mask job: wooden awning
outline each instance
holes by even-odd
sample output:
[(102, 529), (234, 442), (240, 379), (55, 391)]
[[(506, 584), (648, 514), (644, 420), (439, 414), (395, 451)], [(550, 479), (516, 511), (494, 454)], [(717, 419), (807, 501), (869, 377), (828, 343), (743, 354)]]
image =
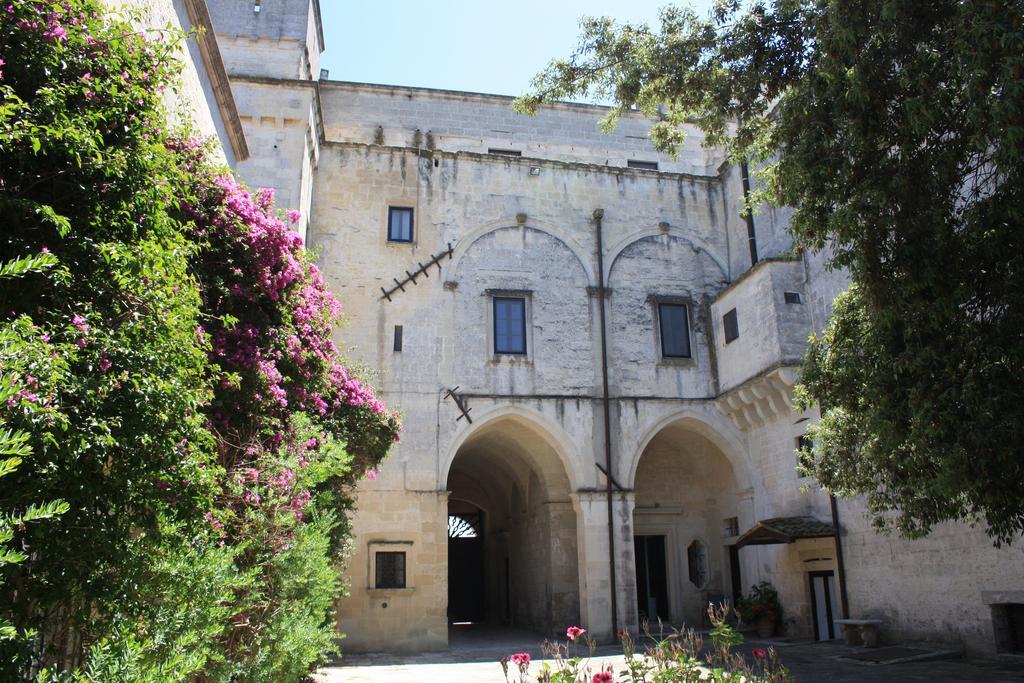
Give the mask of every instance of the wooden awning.
[(749, 530), (740, 536), (735, 545), (741, 547), (748, 545), (762, 545), (788, 543), (801, 539), (836, 537), (836, 530), (833, 525), (807, 516), (773, 518), (759, 521)]

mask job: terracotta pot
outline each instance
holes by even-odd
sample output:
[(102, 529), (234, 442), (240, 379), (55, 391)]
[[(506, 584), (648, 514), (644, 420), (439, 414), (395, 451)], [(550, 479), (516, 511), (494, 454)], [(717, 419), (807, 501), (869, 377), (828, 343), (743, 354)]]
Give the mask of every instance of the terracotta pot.
[(768, 638), (774, 635), (777, 625), (776, 620), (765, 616), (757, 618), (754, 622), (754, 627), (757, 634), (760, 638)]

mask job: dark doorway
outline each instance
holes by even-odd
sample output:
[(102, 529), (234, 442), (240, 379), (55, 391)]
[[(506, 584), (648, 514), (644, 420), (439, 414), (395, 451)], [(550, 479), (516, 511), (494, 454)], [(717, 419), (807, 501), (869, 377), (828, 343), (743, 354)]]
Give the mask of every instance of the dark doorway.
[(739, 548), (734, 545), (729, 545), (728, 552), (730, 570), (732, 605), (739, 605), (739, 601), (743, 594), (743, 590), (739, 556)]
[(1024, 604), (1014, 603), (991, 604), (994, 632), (997, 652), (1019, 654), (1024, 653)]
[(835, 584), (833, 571), (810, 572), (811, 605), (814, 624), (815, 641), (830, 640), (837, 638), (838, 629), (834, 623), (837, 616), (835, 597)]
[(448, 545), (449, 579), (448, 592), (448, 615), (449, 623), (477, 622), (483, 621), (485, 616), (485, 573), (483, 523), (483, 513), (471, 513), (449, 514), (448, 523), (449, 536)]
[(640, 620), (654, 622), (659, 619), (669, 622), (668, 588), (666, 558), (666, 544), (664, 535), (634, 536), (634, 541), (638, 611)]

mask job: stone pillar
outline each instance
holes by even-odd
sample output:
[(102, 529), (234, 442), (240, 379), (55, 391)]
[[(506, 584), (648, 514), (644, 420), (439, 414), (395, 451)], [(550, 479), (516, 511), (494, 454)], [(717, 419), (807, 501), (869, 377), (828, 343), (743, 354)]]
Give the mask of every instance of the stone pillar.
[(577, 518), (581, 623), (599, 643), (614, 641), (616, 631), (623, 630), (635, 633), (637, 629), (635, 574), (633, 549), (632, 513), (635, 501), (633, 493), (615, 493), (613, 500), (613, 521), (615, 528), (615, 568), (618, 605), (618, 624), (611, 624), (611, 592), (608, 533), (607, 493), (600, 491), (589, 491), (571, 494)]

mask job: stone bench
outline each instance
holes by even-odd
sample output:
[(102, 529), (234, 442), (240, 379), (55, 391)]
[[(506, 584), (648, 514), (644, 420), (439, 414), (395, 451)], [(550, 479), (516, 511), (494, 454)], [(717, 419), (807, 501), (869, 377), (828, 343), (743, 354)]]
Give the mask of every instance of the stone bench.
[(862, 644), (866, 647), (877, 647), (878, 643), (878, 628), (883, 622), (882, 620), (870, 619), (839, 619), (834, 622), (839, 624), (841, 629), (842, 635), (848, 645), (853, 645)]

